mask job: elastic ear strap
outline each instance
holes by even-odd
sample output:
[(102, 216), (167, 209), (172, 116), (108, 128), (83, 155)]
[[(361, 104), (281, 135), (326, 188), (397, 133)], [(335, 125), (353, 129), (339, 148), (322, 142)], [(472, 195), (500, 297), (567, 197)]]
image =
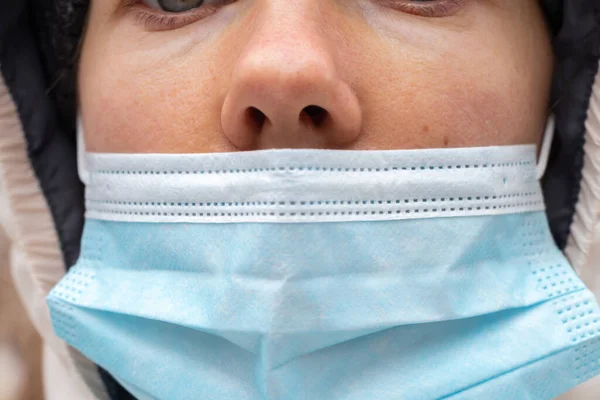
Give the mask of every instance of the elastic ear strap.
[(78, 172), (80, 179), (83, 183), (87, 185), (88, 183), (89, 174), (86, 162), (86, 153), (85, 138), (82, 120), (80, 116), (78, 116), (77, 121), (77, 158)]
[(536, 169), (536, 176), (539, 181), (544, 175), (547, 167), (547, 166), (553, 140), (555, 131), (555, 119), (552, 114), (548, 119), (546, 129), (544, 135)]

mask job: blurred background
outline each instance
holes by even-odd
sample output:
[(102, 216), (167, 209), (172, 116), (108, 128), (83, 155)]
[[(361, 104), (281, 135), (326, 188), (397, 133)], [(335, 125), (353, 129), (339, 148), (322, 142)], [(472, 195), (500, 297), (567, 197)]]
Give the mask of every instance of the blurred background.
[(13, 286), (9, 268), (10, 253), (5, 232), (0, 227), (0, 400), (43, 400), (41, 373), (41, 354), (42, 350), (40, 338), (28, 318)]

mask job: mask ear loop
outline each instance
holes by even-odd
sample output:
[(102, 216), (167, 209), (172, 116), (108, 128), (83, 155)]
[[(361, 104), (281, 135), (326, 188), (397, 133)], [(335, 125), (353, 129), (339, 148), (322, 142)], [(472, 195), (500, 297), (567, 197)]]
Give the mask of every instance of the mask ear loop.
[(555, 118), (552, 114), (548, 119), (546, 129), (544, 135), (536, 169), (536, 177), (539, 181), (543, 177), (546, 171), (547, 166), (555, 131)]
[(86, 150), (83, 125), (81, 117), (78, 114), (77, 121), (77, 162), (78, 172), (80, 179), (86, 186), (89, 182), (89, 172), (87, 167), (86, 158)]

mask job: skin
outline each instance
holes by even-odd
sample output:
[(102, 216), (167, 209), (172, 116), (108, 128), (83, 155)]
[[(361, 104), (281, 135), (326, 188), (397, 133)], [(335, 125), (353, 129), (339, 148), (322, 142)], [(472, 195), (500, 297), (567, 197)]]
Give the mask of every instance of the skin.
[[(88, 150), (97, 152), (158, 153), (228, 152), (273, 148), (392, 149), (479, 146), (539, 143), (548, 115), (548, 99), (553, 60), (548, 32), (537, 0), (482, 0), (448, 1), (449, 14), (433, 17), (406, 12), (405, 4), (425, 4), (407, 0), (256, 0), (239, 0), (218, 8), (215, 12), (184, 26), (168, 29), (143, 21), (152, 10), (142, 4), (126, 7), (118, 0), (93, 0), (82, 52), (79, 76), (80, 102)], [(306, 112), (306, 106), (321, 106), (320, 118), (311, 118)]]

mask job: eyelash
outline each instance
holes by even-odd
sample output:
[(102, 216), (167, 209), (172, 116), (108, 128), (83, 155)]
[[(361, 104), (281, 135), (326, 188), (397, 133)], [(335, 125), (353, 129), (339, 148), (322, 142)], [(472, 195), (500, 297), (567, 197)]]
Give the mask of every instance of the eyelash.
[[(135, 12), (135, 18), (137, 23), (152, 31), (159, 31), (176, 29), (195, 22), (212, 14), (225, 5), (235, 2), (236, 0), (224, 0), (222, 5), (206, 7), (201, 7), (182, 13), (177, 14), (165, 12), (158, 10), (152, 10), (142, 5), (140, 0), (125, 0), (124, 8)], [(424, 17), (442, 17), (451, 15), (463, 7), (468, 0), (434, 0), (420, 4), (406, 0), (377, 0), (385, 5), (406, 13)]]
[(383, 0), (385, 4), (400, 11), (418, 16), (434, 18), (439, 17), (444, 17), (453, 14), (463, 8), (467, 0), (435, 0), (428, 2), (423, 2), (419, 4), (415, 2), (407, 2), (407, 0)]
[(142, 4), (140, 0), (126, 0), (124, 4), (124, 8), (135, 13), (135, 21), (147, 29), (153, 31), (173, 30), (195, 22), (212, 14), (225, 5), (233, 2), (236, 0), (224, 0), (222, 5), (201, 7), (182, 13), (172, 13), (150, 9)]

